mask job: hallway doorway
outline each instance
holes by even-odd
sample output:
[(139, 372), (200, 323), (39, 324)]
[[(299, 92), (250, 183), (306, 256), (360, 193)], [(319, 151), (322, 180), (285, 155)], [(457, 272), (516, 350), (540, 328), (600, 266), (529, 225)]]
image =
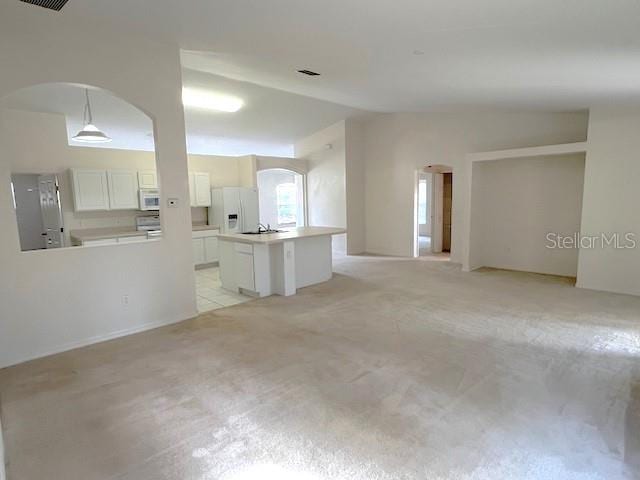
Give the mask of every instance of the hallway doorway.
[(429, 165), (417, 171), (416, 191), (414, 257), (436, 257), (440, 260), (449, 260), (452, 244), (452, 209), (453, 187), (453, 168), (446, 165)]

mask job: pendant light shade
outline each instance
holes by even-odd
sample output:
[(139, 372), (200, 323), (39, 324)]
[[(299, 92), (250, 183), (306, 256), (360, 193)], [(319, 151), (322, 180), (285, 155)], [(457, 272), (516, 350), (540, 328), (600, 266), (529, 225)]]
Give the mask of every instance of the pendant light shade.
[(75, 141), (85, 143), (105, 143), (110, 142), (113, 140), (94, 125), (93, 121), (88, 89), (85, 89), (86, 102), (83, 115), (84, 128), (71, 138)]

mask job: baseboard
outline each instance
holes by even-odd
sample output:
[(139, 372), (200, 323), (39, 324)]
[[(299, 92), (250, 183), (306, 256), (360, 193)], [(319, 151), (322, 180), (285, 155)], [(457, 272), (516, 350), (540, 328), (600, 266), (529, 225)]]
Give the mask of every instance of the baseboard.
[(625, 295), (637, 297), (640, 296), (640, 291), (631, 290), (627, 291), (622, 290), (610, 289), (600, 286), (594, 286), (586, 284), (580, 281), (577, 281), (575, 287), (581, 289), (588, 290), (596, 292), (602, 292), (621, 295)]
[(2, 427), (1, 416), (0, 418), (0, 480), (6, 480), (6, 476), (5, 451), (2, 431)]
[[(11, 360), (6, 364), (0, 364), (0, 369), (5, 368), (41, 358), (100, 343), (118, 338), (177, 323), (197, 317), (199, 312), (195, 311), (193, 313), (175, 320), (149, 322), (131, 328), (123, 329), (103, 335), (99, 335), (76, 341), (67, 343), (45, 350), (41, 352), (31, 353), (17, 359)], [(1, 476), (0, 480), (5, 480)]]

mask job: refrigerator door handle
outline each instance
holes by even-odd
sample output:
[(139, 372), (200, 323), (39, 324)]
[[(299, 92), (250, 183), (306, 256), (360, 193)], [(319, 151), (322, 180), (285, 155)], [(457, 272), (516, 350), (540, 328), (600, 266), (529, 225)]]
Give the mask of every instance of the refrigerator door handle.
[(240, 210), (241, 220), (240, 224), (241, 228), (241, 232), (239, 233), (243, 233), (245, 230), (245, 223), (244, 212), (244, 208), (243, 203), (241, 198), (239, 202), (240, 206)]

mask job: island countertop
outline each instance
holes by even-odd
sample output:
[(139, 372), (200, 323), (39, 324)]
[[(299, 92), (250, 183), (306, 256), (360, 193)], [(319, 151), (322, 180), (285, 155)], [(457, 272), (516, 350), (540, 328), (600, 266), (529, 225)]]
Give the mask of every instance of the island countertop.
[(300, 227), (288, 229), (280, 233), (260, 234), (243, 234), (239, 233), (229, 234), (218, 234), (218, 240), (223, 241), (229, 241), (254, 244), (271, 244), (304, 238), (322, 236), (342, 234), (346, 233), (346, 229), (338, 227), (330, 227), (310, 226), (308, 227)]

